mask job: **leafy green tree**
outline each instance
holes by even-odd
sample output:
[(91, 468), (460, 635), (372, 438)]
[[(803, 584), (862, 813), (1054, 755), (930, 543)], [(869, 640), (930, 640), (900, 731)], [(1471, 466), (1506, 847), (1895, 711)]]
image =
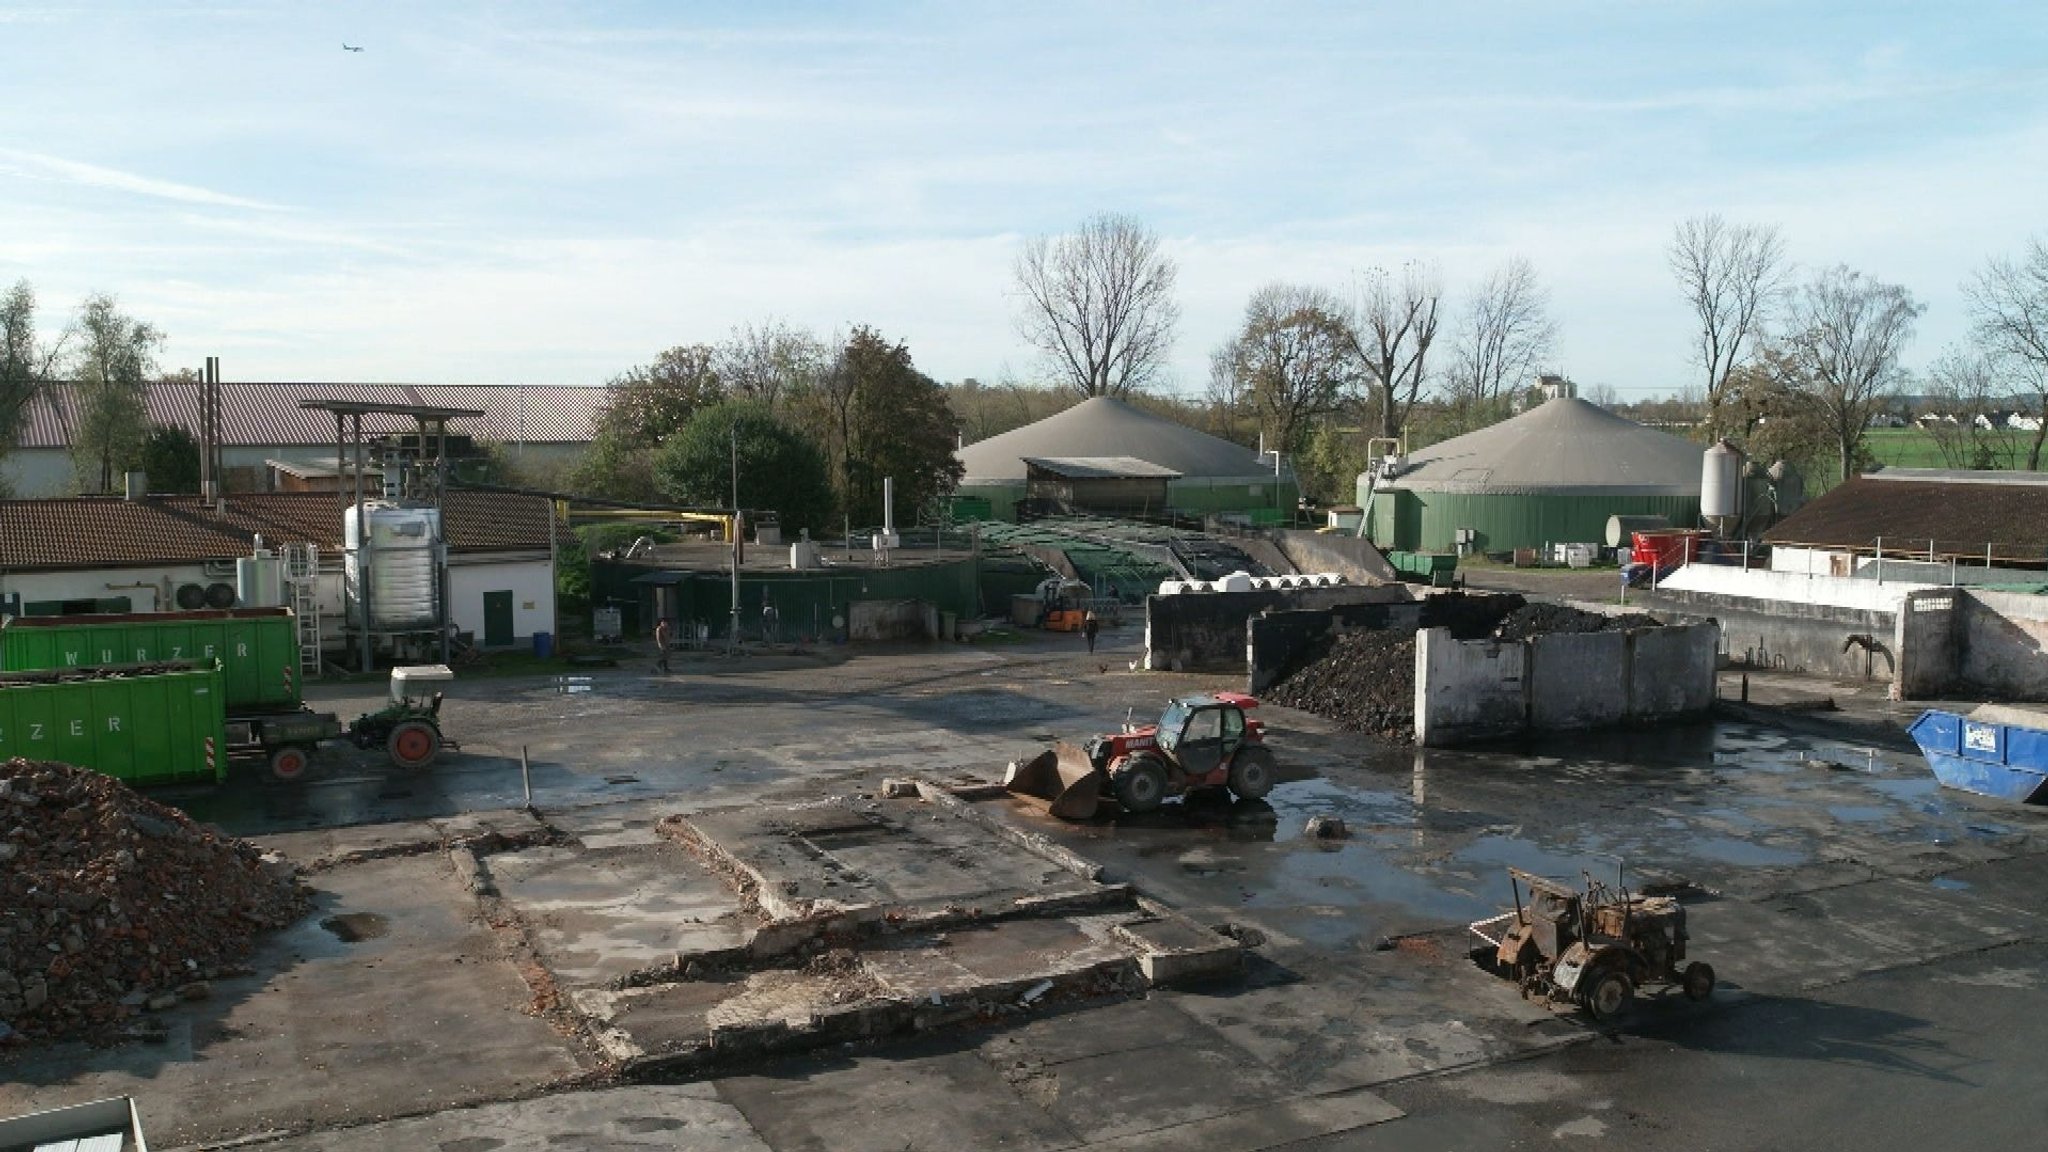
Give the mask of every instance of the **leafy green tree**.
[(583, 493), (620, 499), (643, 499), (654, 486), (653, 450), (682, 428), (699, 409), (723, 400), (725, 392), (717, 366), (717, 352), (705, 344), (671, 347), (649, 364), (636, 366), (610, 381), (592, 445), (571, 476), (572, 487)]
[(113, 490), (113, 477), (139, 461), (149, 425), (146, 401), (147, 383), (154, 371), (155, 354), (165, 338), (156, 327), (123, 314), (112, 296), (97, 293), (86, 298), (73, 328), (79, 340), (72, 371), (78, 390), (78, 416), (71, 443), (74, 463), (87, 487), (103, 492)]
[(924, 508), (956, 487), (964, 470), (955, 455), (959, 428), (942, 386), (916, 370), (906, 344), (890, 342), (870, 328), (860, 327), (849, 338), (836, 369), (848, 400), (842, 425), (841, 498), (848, 515), (864, 523), (881, 523), (883, 479), (893, 478), (898, 509)]
[(152, 427), (141, 448), (140, 465), (146, 476), (152, 493), (199, 493), (201, 477), (201, 451), (197, 440), (182, 426), (158, 423)]
[(739, 504), (749, 512), (775, 511), (785, 531), (824, 530), (835, 505), (825, 457), (808, 438), (776, 419), (763, 402), (728, 400), (701, 409), (654, 453), (654, 484), (663, 497), (678, 504), (706, 507), (729, 507), (733, 501), (735, 453), (737, 462)]

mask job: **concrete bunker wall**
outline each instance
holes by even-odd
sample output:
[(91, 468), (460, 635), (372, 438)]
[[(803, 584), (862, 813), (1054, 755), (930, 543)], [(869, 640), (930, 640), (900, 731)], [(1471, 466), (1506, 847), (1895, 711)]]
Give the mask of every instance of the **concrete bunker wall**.
[(1586, 634), (1551, 633), (1523, 641), (1456, 641), (1447, 629), (1426, 629), (1417, 635), (1415, 727), (1417, 744), (1440, 746), (1511, 735), (1532, 730), (1562, 730), (1625, 723), (1646, 723), (1704, 714), (1712, 705), (1721, 638), (1718, 626), (1709, 623)]
[(1888, 610), (1863, 609), (1709, 594), (1661, 591), (1640, 598), (1631, 592), (1630, 605), (1668, 623), (1718, 623), (1729, 666), (1861, 680), (1890, 680), (1899, 666), (1895, 632), (1898, 613)]
[(2041, 597), (1988, 590), (1942, 589), (1921, 590), (1906, 597), (1895, 627), (1894, 642), (1900, 653), (1900, 669), (1892, 693), (1900, 699), (1919, 699), (1961, 693), (2033, 702), (2048, 700), (2048, 602)]
[(1263, 611), (1331, 609), (1351, 605), (1412, 603), (1414, 594), (1401, 585), (1359, 586), (1349, 584), (1320, 588), (1275, 589), (1148, 596), (1146, 604), (1146, 669), (1166, 671), (1231, 671), (1246, 667), (1248, 620)]
[(1353, 604), (1321, 609), (1269, 610), (1250, 617), (1246, 623), (1247, 691), (1256, 694), (1268, 688), (1302, 657), (1332, 633), (1356, 629), (1389, 630), (1412, 634), (1423, 625), (1426, 601)]

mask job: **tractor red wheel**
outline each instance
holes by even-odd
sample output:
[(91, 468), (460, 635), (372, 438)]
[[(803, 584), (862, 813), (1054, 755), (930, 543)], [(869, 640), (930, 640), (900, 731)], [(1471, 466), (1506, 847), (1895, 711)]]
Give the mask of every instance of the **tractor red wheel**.
[(1260, 800), (1271, 791), (1275, 779), (1271, 754), (1262, 747), (1250, 747), (1238, 752), (1228, 774), (1228, 788), (1237, 797), (1244, 800)]
[(282, 746), (273, 751), (268, 760), (269, 771), (274, 779), (284, 782), (294, 782), (303, 778), (311, 766), (310, 756), (306, 749), (296, 746)]
[(1112, 782), (1118, 801), (1127, 812), (1141, 814), (1157, 810), (1165, 801), (1168, 781), (1165, 767), (1158, 761), (1148, 756), (1134, 756), (1115, 772)]
[(420, 720), (408, 720), (394, 726), (386, 741), (387, 751), (393, 763), (404, 768), (422, 768), (432, 764), (441, 749), (441, 736), (432, 725)]
[(1591, 983), (1584, 994), (1584, 1005), (1595, 1020), (1603, 1022), (1615, 1022), (1626, 1016), (1633, 1004), (1634, 986), (1628, 975), (1617, 967), (1609, 966), (1590, 974)]

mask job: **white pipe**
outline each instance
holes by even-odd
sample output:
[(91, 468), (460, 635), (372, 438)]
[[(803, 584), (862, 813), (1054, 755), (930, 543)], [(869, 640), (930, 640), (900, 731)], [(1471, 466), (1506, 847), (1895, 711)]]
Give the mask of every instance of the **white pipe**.
[(893, 514), (893, 477), (884, 477), (884, 524), (883, 529), (885, 536), (891, 536), (895, 533)]

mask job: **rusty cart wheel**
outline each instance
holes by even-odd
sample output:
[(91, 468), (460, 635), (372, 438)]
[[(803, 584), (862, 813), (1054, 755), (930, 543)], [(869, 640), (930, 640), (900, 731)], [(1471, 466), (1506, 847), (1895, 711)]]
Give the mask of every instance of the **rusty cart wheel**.
[(1715, 987), (1716, 981), (1714, 970), (1709, 964), (1702, 962), (1695, 962), (1688, 965), (1683, 974), (1683, 991), (1687, 998), (1696, 1001), (1705, 1001), (1710, 997)]
[(433, 763), (441, 749), (441, 736), (432, 725), (422, 720), (408, 720), (394, 726), (386, 741), (387, 752), (395, 765), (410, 769), (423, 768)]
[(1607, 1022), (1618, 1021), (1627, 1015), (1633, 1003), (1634, 985), (1626, 973), (1615, 967), (1607, 967), (1593, 974), (1591, 985), (1584, 994), (1584, 1005), (1596, 1021)]
[(267, 759), (270, 773), (275, 780), (288, 783), (302, 779), (311, 767), (310, 755), (303, 747), (288, 745), (276, 748)]
[(1242, 750), (1234, 760), (1229, 772), (1227, 782), (1229, 790), (1241, 800), (1261, 800), (1272, 790), (1274, 773), (1271, 754), (1259, 746)]
[(1157, 810), (1164, 803), (1168, 781), (1164, 766), (1150, 756), (1134, 756), (1116, 774), (1113, 780), (1114, 790), (1119, 802), (1128, 813), (1141, 814)]

